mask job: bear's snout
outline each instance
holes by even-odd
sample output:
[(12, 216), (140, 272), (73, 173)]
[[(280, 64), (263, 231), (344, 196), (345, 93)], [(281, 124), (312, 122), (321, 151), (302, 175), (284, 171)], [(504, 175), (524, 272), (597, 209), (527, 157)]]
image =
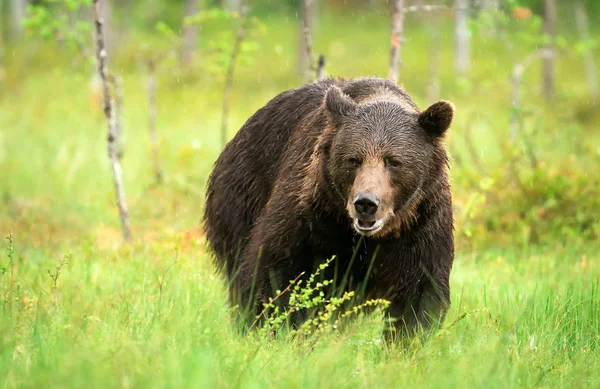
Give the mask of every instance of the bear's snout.
[(354, 206), (357, 213), (360, 217), (370, 217), (374, 216), (377, 211), (380, 202), (378, 198), (374, 193), (370, 192), (362, 192), (357, 194), (354, 200)]

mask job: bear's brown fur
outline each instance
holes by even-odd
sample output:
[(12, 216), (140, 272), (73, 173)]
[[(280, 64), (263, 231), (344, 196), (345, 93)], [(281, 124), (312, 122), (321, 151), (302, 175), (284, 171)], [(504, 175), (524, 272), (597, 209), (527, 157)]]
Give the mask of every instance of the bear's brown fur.
[(444, 316), (450, 302), (449, 278), (454, 255), (452, 203), (447, 169), (448, 158), (441, 141), (452, 120), (454, 109), (452, 104), (440, 100), (422, 113), (406, 92), (391, 81), (375, 78), (364, 78), (355, 80), (329, 79), (284, 92), (270, 101), (250, 118), (222, 152), (209, 179), (205, 215), (205, 230), (219, 268), (223, 268), (230, 284), (230, 303), (251, 308), (252, 313), (260, 312), (263, 303), (304, 271), (309, 275), (317, 264), (335, 255), (335, 264), (324, 277), (333, 279), (338, 292), (360, 287), (360, 298), (382, 298), (390, 300), (389, 314), (397, 319), (398, 325), (413, 331), (419, 324), (427, 327)]

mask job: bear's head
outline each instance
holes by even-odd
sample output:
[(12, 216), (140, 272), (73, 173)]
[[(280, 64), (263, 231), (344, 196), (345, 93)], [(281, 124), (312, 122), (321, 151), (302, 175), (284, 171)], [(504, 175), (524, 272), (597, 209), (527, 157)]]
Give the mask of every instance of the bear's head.
[(336, 86), (332, 86), (326, 94), (324, 108), (329, 122), (321, 145), (326, 156), (325, 161), (330, 184), (337, 193), (343, 197), (347, 213), (354, 229), (360, 234), (377, 238), (399, 233), (400, 228), (415, 218), (415, 211), (434, 180), (440, 179), (431, 175), (445, 174), (446, 154), (440, 141), (453, 120), (454, 104), (440, 100), (421, 113), (411, 101), (405, 101), (402, 97), (375, 99), (358, 103)]

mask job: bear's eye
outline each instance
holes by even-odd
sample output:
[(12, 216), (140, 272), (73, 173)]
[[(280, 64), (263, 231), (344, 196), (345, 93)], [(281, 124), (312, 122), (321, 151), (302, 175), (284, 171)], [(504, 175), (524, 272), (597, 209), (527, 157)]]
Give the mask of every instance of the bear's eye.
[(389, 157), (385, 157), (384, 160), (385, 166), (389, 168), (397, 168), (401, 166), (402, 164), (399, 160), (394, 158)]
[(347, 164), (353, 167), (358, 167), (362, 164), (362, 160), (358, 158), (348, 158), (347, 162), (349, 163)]

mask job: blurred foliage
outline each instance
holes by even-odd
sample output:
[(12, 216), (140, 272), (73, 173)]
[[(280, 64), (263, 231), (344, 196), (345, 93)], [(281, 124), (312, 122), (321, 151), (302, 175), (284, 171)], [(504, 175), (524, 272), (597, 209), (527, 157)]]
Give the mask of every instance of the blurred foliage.
[[(598, 181), (600, 111), (585, 90), (580, 54), (588, 50), (598, 58), (597, 42), (581, 44), (569, 22), (573, 10), (563, 3), (559, 40), (557, 102), (546, 105), (539, 96), (539, 60), (531, 63), (521, 83), (522, 104), (516, 108), (511, 105), (511, 79), (515, 65), (548, 41), (541, 31), (541, 16), (536, 2), (510, 0), (492, 14), (477, 12), (472, 13), (473, 62), (470, 77), (456, 78), (452, 66), (452, 12), (440, 11), (441, 46), (440, 97), (455, 101), (458, 110), (448, 144), (454, 162), (451, 171), (455, 196), (458, 248), (522, 244), (598, 240), (599, 228), (594, 212), (599, 208), (600, 188), (592, 184)], [(133, 204), (134, 220), (150, 220), (157, 215), (169, 219), (169, 225), (179, 226), (199, 223), (205, 179), (218, 153), (216, 138), (223, 78), (239, 22), (238, 14), (221, 9), (218, 2), (202, 2), (199, 14), (185, 18), (181, 2), (171, 1), (115, 2), (114, 26), (117, 37), (111, 68), (124, 76), (126, 137), (131, 140), (145, 139), (146, 92), (138, 90), (141, 59), (162, 57), (159, 78), (159, 132), (168, 133), (163, 143), (167, 176), (166, 187), (149, 191), (143, 178), (146, 154), (145, 143), (128, 142), (133, 149), (124, 162)], [(0, 166), (13, 174), (4, 188), (8, 204), (43, 193), (62, 194), (69, 207), (99, 209), (110, 205), (111, 192), (104, 194), (100, 203), (88, 200), (99, 195), (96, 181), (88, 182), (85, 172), (104, 162), (104, 155), (91, 160), (82, 157), (97, 149), (91, 134), (62, 128), (89, 128), (99, 111), (94, 90), (88, 98), (89, 67), (72, 62), (73, 53), (94, 45), (85, 17), (88, 0), (32, 2), (26, 23), (28, 39), (11, 47), (19, 55), (7, 56), (6, 88), (0, 89), (1, 96), (22, 97), (1, 100), (0, 127), (15, 129), (14, 135), (0, 133)], [(295, 70), (298, 36), (297, 2), (253, 1), (234, 89), (232, 120), (237, 129), (260, 106), (282, 90), (297, 86), (300, 82)], [(389, 38), (389, 18), (384, 1), (369, 1), (374, 10), (367, 10), (366, 2), (321, 1), (315, 29), (314, 50), (326, 54), (328, 75), (351, 77), (386, 73)], [(404, 74), (411, 75), (401, 81), (421, 106), (427, 103), (424, 97), (429, 81), (431, 31), (427, 14), (424, 18), (407, 17)], [(191, 23), (198, 25), (199, 37), (196, 59), (190, 69), (183, 70), (178, 60), (183, 25)], [(38, 183), (39, 170), (49, 162), (54, 168), (56, 187), (46, 191), (47, 184)], [(516, 114), (519, 120), (518, 137), (509, 142), (509, 118)], [(56, 96), (51, 101), (23, 102), (27, 95), (50, 95)], [(36, 141), (23, 146), (18, 140), (35, 132)], [(56, 82), (69, 93), (56, 95)], [(23, 155), (9, 154), (8, 150), (23, 149)], [(54, 128), (47, 134), (38, 128)], [(187, 212), (172, 212), (186, 206)], [(58, 119), (48, 121), (50, 113)], [(596, 6), (587, 2), (588, 10)]]
[(26, 32), (32, 36), (48, 40), (52, 39), (66, 46), (69, 50), (81, 53), (87, 52), (91, 33), (91, 21), (79, 19), (79, 14), (82, 8), (90, 5), (92, 0), (45, 0), (29, 5), (27, 11), (27, 17), (23, 22)]
[[(600, 220), (596, 214), (600, 206), (600, 191), (596, 183), (598, 176), (597, 168), (600, 164), (600, 153), (589, 146), (581, 146), (579, 154), (571, 153), (560, 159), (541, 156), (535, 145), (527, 144), (529, 135), (521, 135), (516, 147), (505, 141), (498, 141), (503, 163), (495, 165), (485, 164), (475, 173), (459, 167), (456, 179), (460, 184), (460, 191), (469, 193), (462, 209), (458, 213), (458, 230), (461, 242), (467, 246), (491, 246), (540, 244), (551, 245), (558, 241), (571, 244), (598, 240), (600, 236)], [(572, 139), (585, 136), (580, 130), (572, 134)], [(545, 131), (544, 127), (539, 123), (537, 131)]]

